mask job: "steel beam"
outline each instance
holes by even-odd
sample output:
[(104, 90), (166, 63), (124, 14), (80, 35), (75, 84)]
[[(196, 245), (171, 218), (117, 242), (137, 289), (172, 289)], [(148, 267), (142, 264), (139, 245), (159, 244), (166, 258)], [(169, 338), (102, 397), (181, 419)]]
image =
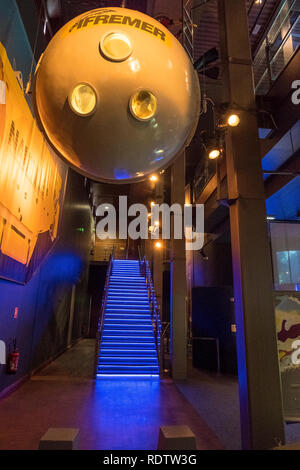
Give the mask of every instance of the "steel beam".
[[(186, 268), (185, 245), (185, 239), (173, 239), (171, 241), (171, 264), (170, 268), (171, 274), (171, 366), (173, 379), (178, 380), (186, 379), (187, 373), (187, 329), (186, 306)], [(185, 155), (183, 152), (173, 164), (171, 168), (171, 204), (177, 203), (181, 205), (183, 210), (185, 199)]]
[(272, 272), (267, 230), (263, 179), (262, 175), (251, 56), (245, 0), (219, 0), (219, 13), (220, 39), (223, 67), (224, 103), (229, 103), (238, 111), (241, 121), (238, 127), (229, 129), (226, 135), (226, 153), (228, 188), (228, 198), (231, 202), (230, 207), (230, 216), (234, 285), (235, 310), (237, 329), (237, 345), (242, 444), (244, 449), (266, 449), (274, 447), (278, 442), (284, 442), (284, 430), (280, 380), (273, 299)]

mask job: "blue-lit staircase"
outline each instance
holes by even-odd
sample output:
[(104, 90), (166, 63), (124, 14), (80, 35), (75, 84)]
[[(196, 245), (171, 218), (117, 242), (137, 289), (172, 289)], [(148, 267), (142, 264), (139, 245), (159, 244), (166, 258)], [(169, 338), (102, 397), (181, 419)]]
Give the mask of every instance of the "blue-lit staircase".
[(152, 322), (145, 278), (140, 273), (139, 262), (134, 260), (112, 260), (112, 270), (109, 281), (107, 299), (99, 353), (97, 375), (98, 377), (111, 376), (159, 376), (159, 367)]

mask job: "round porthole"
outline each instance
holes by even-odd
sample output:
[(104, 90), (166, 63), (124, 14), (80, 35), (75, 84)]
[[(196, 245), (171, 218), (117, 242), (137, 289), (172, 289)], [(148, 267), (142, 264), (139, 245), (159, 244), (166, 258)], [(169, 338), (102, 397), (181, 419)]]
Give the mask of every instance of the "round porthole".
[(129, 104), (132, 115), (137, 119), (143, 121), (147, 121), (151, 119), (155, 115), (157, 107), (157, 98), (149, 91), (144, 90), (136, 92), (131, 98)]
[(131, 43), (129, 39), (125, 34), (117, 32), (113, 32), (108, 34), (102, 39), (100, 43), (100, 47), (101, 51), (105, 57), (113, 61), (121, 62), (127, 59), (131, 55), (132, 51), (132, 47)]
[(81, 84), (76, 85), (72, 91), (69, 96), (69, 103), (73, 111), (77, 114), (83, 116), (87, 116), (93, 113), (95, 109), (97, 101), (97, 96), (95, 91), (90, 85), (83, 83), (79, 83)]

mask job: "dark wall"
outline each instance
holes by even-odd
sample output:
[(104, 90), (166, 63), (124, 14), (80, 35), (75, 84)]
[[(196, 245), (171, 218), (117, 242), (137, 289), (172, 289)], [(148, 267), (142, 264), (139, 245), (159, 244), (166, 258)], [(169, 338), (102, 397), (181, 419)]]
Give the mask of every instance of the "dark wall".
[(163, 297), (162, 301), (163, 303), (162, 307), (163, 311), (163, 319), (162, 317), (163, 322), (170, 322), (170, 297), (171, 293), (170, 278), (170, 270), (165, 267), (165, 269), (163, 272)]
[[(74, 310), (74, 317), (71, 338), (72, 342), (81, 336), (87, 328), (89, 301), (87, 290), (88, 274), (88, 264), (91, 240), (91, 213), (84, 178), (69, 169), (64, 205), (58, 240), (43, 263), (28, 284), (24, 286), (0, 280), (0, 340), (5, 341), (8, 350), (13, 337), (17, 338), (20, 360), (18, 373), (13, 376), (7, 375), (5, 366), (0, 364), (0, 391), (44, 363), (67, 347), (72, 287), (76, 283)], [(19, 311), (15, 319), (16, 307)]]
[[(231, 325), (235, 323), (234, 316), (232, 262), (230, 238), (229, 230), (226, 230), (221, 236), (204, 246), (202, 253), (193, 251), (192, 268), (192, 334), (194, 338), (217, 338), (220, 346), (220, 368), (223, 373), (235, 374), (237, 368), (235, 335), (231, 330)], [(217, 371), (216, 341), (206, 339), (194, 339), (193, 344), (193, 361), (195, 367)]]
[(89, 336), (95, 339), (97, 330), (100, 313), (101, 310), (103, 291), (106, 279), (107, 263), (103, 264), (98, 263), (90, 264), (89, 279), (89, 292), (91, 300), (91, 311)]
[(17, 5), (16, 0), (0, 0), (0, 40), (4, 46), (11, 64), (14, 64), (17, 70), (22, 72), (24, 86), (26, 86), (29, 78), (32, 61), (32, 51)]
[(192, 302), (193, 308), (192, 313), (193, 335), (193, 362), (195, 367), (217, 371), (216, 342), (209, 338), (213, 338), (218, 339), (220, 356), (220, 372), (234, 374), (237, 372), (237, 366), (235, 333), (231, 331), (231, 327), (235, 322), (234, 316), (233, 291), (232, 286), (224, 286), (222, 287), (201, 287), (193, 288), (192, 293)]
[[(44, 23), (43, 18), (44, 20), (43, 10), (42, 6), (37, 4), (36, 0), (16, 0), (16, 3), (29, 41), (31, 46), (32, 51), (34, 51), (35, 61), (37, 62), (47, 45), (46, 35), (43, 33)], [(11, 2), (13, 0), (7, 0)]]
[(224, 285), (228, 286), (233, 285), (232, 264), (232, 260), (230, 238), (229, 232), (226, 232), (220, 237), (205, 246), (203, 252), (207, 260), (198, 252), (193, 252), (193, 287), (202, 286), (220, 286)]

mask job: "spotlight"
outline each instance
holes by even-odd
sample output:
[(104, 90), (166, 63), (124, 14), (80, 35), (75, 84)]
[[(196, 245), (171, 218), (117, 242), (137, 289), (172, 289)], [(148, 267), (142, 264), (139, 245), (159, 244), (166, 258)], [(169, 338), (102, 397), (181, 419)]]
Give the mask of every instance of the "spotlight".
[(158, 180), (158, 179), (157, 175), (153, 174), (154, 175), (151, 175), (149, 179), (150, 179), (151, 182), (157, 182)]
[(208, 157), (213, 160), (213, 159), (217, 159), (220, 155), (221, 154), (220, 150), (216, 148), (211, 148), (213, 149), (209, 150)]
[(158, 241), (158, 242), (155, 243), (155, 247), (156, 249), (160, 249), (162, 247), (162, 243)]
[(154, 224), (157, 228), (159, 225), (159, 221), (155, 221)]
[(152, 208), (155, 204), (155, 202), (153, 201), (151, 201), (150, 205)]
[(240, 123), (240, 117), (236, 114), (233, 113), (229, 115), (227, 119), (227, 124), (231, 127), (237, 127)]

